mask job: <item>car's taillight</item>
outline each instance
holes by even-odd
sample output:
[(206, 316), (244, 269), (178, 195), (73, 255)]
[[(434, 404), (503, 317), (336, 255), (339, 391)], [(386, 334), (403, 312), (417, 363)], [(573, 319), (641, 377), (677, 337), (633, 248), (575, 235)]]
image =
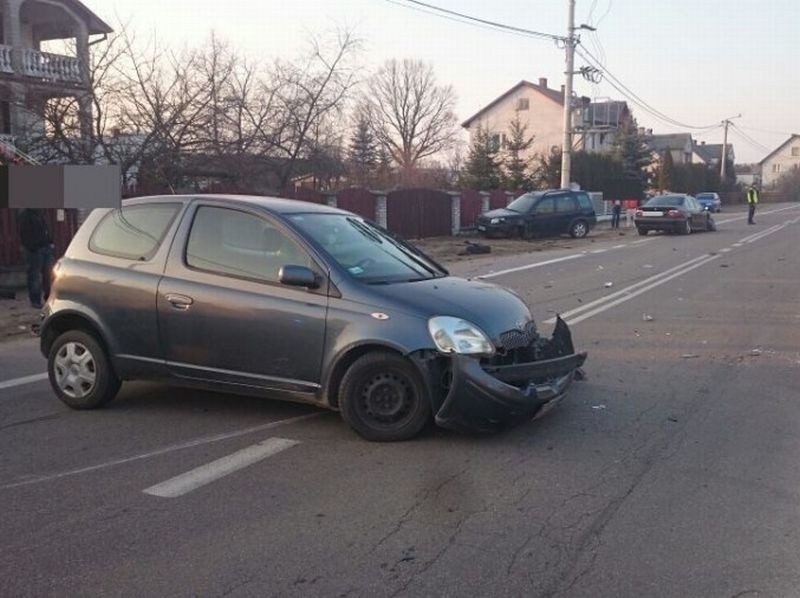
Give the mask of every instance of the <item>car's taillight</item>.
[(683, 215), (681, 211), (672, 209), (667, 212), (667, 217), (678, 218), (683, 217)]
[(641, 210), (637, 210), (635, 213), (635, 217), (639, 217), (643, 216), (643, 211)]

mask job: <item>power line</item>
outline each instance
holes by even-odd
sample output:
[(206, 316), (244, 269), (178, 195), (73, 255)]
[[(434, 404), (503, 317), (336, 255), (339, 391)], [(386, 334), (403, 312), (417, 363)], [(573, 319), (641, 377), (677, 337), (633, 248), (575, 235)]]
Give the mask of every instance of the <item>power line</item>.
[(601, 64), (599, 60), (584, 47), (578, 49), (579, 55), (592, 65), (601, 69), (607, 81), (620, 93), (627, 97), (636, 104), (658, 119), (675, 127), (680, 128), (699, 130), (709, 130), (721, 126), (717, 124), (701, 126), (685, 124), (670, 117), (655, 108), (644, 100), (624, 84), (617, 77)]
[(611, 10), (613, 5), (613, 0), (609, 0), (608, 6), (606, 10), (594, 26), (599, 27), (603, 20), (607, 17)]
[(517, 33), (532, 37), (551, 40), (564, 41), (566, 37), (536, 31), (484, 19), (455, 11), (417, 0), (403, 0), (402, 2), (395, 0), (386, 0), (392, 3), (409, 8), (415, 8), (413, 5), (427, 9), (438, 16), (444, 15), (448, 15), (452, 18), (459, 19), (463, 22), (469, 21), (493, 28)]
[(757, 141), (745, 133), (735, 124), (731, 123), (731, 128), (736, 132), (738, 136), (753, 147), (760, 150), (768, 153), (772, 150), (766, 146)]
[(751, 127), (739, 125), (739, 129), (744, 129), (750, 131), (768, 134), (787, 136), (788, 137), (794, 135), (794, 133), (790, 133), (785, 131), (780, 131), (765, 129)]

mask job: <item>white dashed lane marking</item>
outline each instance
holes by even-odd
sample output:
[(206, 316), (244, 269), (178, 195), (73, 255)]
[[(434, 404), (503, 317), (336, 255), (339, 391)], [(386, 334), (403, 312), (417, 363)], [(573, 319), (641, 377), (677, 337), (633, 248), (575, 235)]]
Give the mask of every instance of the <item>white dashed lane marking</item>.
[(270, 438), (263, 441), (206, 464), (146, 489), (142, 492), (150, 495), (165, 498), (176, 498), (261, 461), (297, 445), (298, 441), (280, 438)]

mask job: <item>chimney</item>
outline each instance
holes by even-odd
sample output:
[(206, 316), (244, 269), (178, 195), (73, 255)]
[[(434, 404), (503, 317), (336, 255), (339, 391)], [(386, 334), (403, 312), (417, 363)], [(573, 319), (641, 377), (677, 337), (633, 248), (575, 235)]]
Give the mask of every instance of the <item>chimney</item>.
[(546, 89), (548, 84), (548, 82), (547, 78), (539, 78), (539, 86)]

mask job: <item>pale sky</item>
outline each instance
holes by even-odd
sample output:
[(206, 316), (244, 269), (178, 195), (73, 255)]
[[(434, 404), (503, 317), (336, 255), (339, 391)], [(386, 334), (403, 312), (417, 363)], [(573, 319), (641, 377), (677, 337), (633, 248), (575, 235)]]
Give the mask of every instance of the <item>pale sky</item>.
[[(740, 113), (744, 116), (736, 122), (757, 144), (745, 141), (735, 130), (730, 134), (738, 162), (758, 161), (794, 132), (800, 133), (800, 68), (797, 62), (797, 31), (800, 26), (800, 0), (577, 0), (576, 23), (599, 23), (595, 39), (601, 43), (607, 67), (622, 83), (657, 110), (682, 123), (703, 127)], [(439, 81), (453, 85), (458, 95), (458, 117), (461, 122), (523, 78), (534, 82), (546, 76), (554, 89), (563, 84), (564, 54), (549, 42), (471, 26), (416, 11), (386, 0), (83, 0), (95, 12), (110, 23), (127, 20), (139, 34), (154, 33), (165, 43), (194, 45), (207, 39), (212, 30), (251, 57), (267, 61), (298, 52), (309, 33), (349, 25), (366, 42), (362, 61), (370, 68), (389, 58), (418, 58), (433, 64)], [(548, 33), (563, 34), (566, 29), (567, 0), (426, 0), (432, 4), (483, 18)], [(710, 143), (722, 142), (722, 129), (702, 133), (665, 124), (629, 102), (640, 124), (662, 134), (685, 130)], [(626, 99), (606, 82), (595, 85), (576, 78), (576, 92), (594, 98)], [(594, 56), (603, 56), (585, 32), (582, 43)]]

